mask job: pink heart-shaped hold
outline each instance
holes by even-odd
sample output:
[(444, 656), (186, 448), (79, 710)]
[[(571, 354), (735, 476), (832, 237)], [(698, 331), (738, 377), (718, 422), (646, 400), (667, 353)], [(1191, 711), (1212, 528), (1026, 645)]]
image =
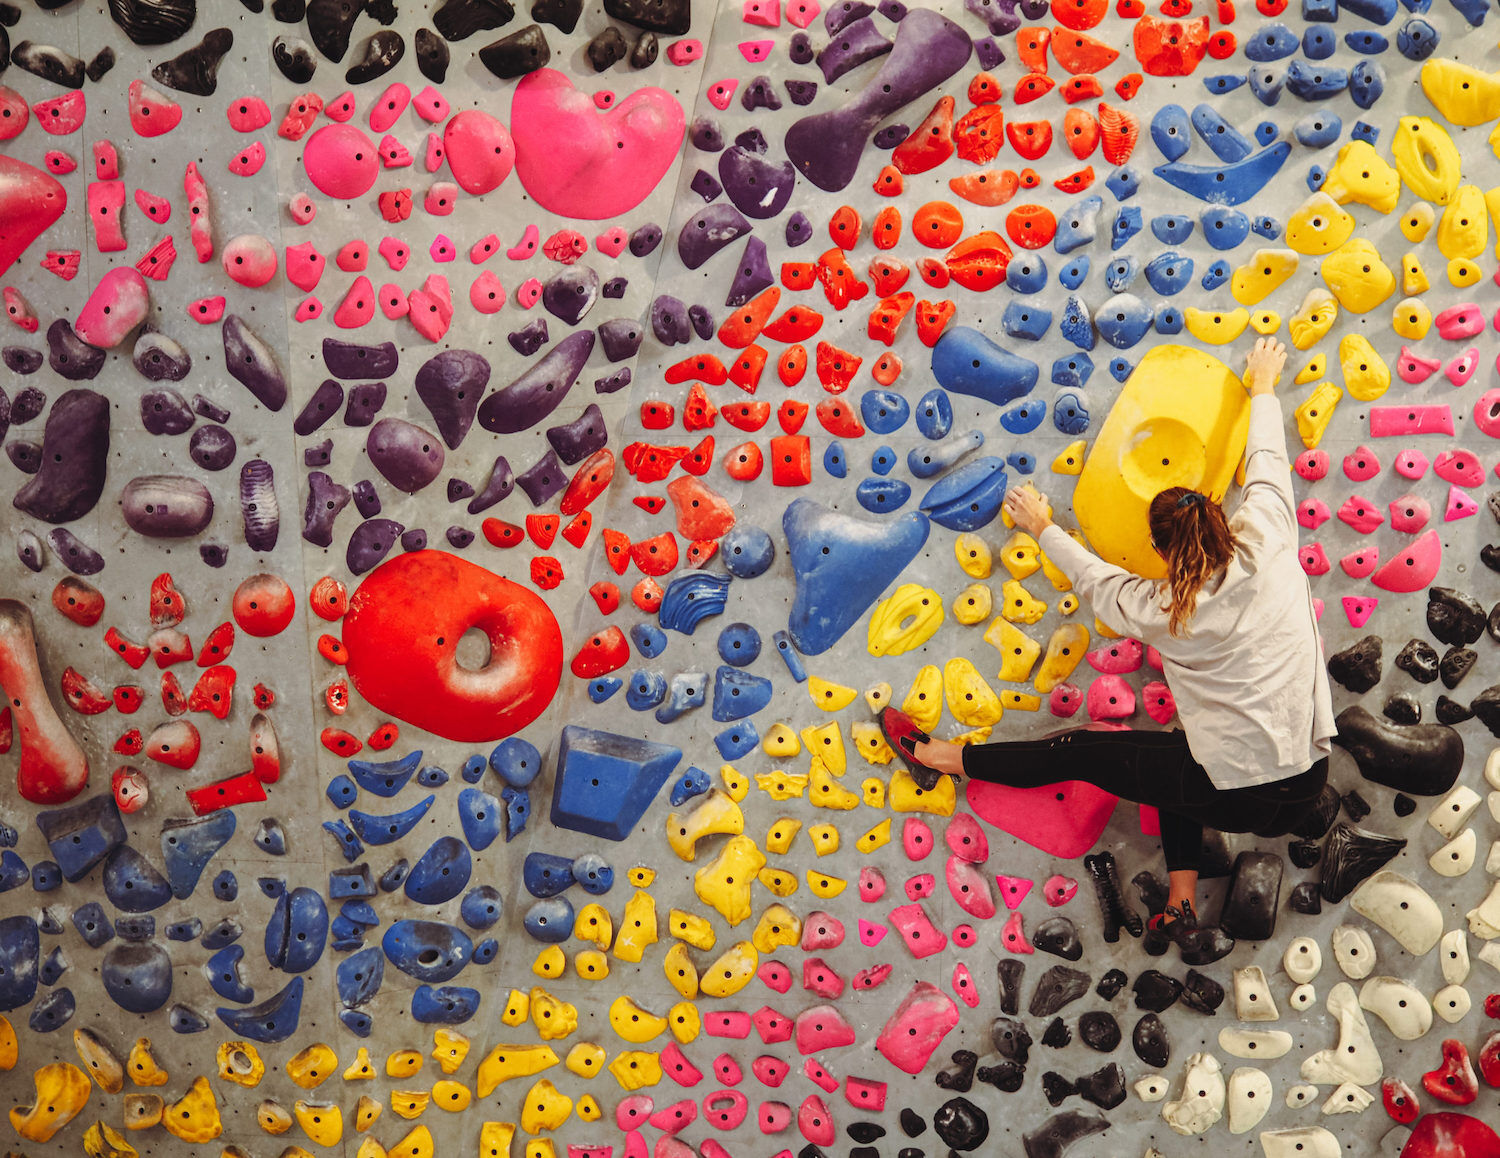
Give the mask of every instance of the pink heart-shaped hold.
[(1043, 884), (1043, 899), (1051, 907), (1058, 907), (1069, 902), (1078, 891), (1078, 881), (1055, 873)]
[(298, 225), (305, 225), (311, 223), (317, 215), (317, 205), (304, 193), (297, 193), (288, 201), (288, 213)]
[(495, 189), (508, 177), (517, 160), (517, 146), (505, 125), (490, 114), (476, 109), (468, 109), (455, 114), (446, 124), (443, 134), (443, 148), (455, 180), (464, 191), (477, 196)]
[(373, 142), (358, 127), (348, 124), (334, 124), (321, 127), (309, 137), (303, 151), (303, 163), (309, 179), (319, 191), (330, 197), (342, 200), (352, 200), (363, 196), (375, 183), (379, 170), (378, 150)]
[(0, 84), (0, 141), (7, 141), (19, 135), (30, 119), (30, 110), (24, 98), (13, 89)]
[(69, 135), (81, 128), (87, 113), (87, 102), (83, 92), (71, 92), (61, 96), (35, 102), (31, 108), (39, 126), (49, 134), (57, 136)]
[(622, 227), (616, 226), (596, 236), (595, 241), (595, 246), (598, 251), (608, 257), (617, 257), (623, 250), (628, 241), (628, 235)]
[(514, 90), (511, 113), (517, 172), (528, 193), (544, 208), (561, 216), (594, 220), (623, 215), (638, 206), (652, 191), (673, 164), (685, 134), (685, 115), (673, 95), (658, 87), (639, 88), (602, 115), (563, 72), (542, 68), (523, 77)]

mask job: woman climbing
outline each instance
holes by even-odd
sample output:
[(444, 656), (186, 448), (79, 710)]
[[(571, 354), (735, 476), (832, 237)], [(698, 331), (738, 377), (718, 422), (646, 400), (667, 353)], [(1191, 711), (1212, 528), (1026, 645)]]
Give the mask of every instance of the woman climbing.
[(1010, 491), (1004, 505), (1015, 524), (1033, 537), (1105, 623), (1158, 649), (1181, 724), (1181, 731), (1073, 730), (1047, 739), (965, 746), (930, 739), (902, 714), (888, 707), (880, 719), (887, 736), (916, 767), (1018, 787), (1034, 787), (1070, 780), (1087, 781), (1121, 798), (1157, 807), (1170, 887), (1165, 911), (1152, 917), (1152, 937), (1177, 942), (1188, 964), (1205, 964), (1230, 952), (1234, 942), (1219, 929), (1198, 926), (1196, 895), (1204, 826), (1272, 838), (1318, 825), (1334, 726), (1329, 687), (1308, 584), (1297, 558), (1297, 534), (1281, 407), (1273, 391), (1286, 357), (1282, 343), (1261, 337), (1247, 357), (1245, 381), (1251, 396), (1244, 483), (1238, 508), (1229, 518), (1218, 503), (1194, 490), (1174, 486), (1154, 496), (1148, 514), (1152, 545), (1166, 562), (1166, 580), (1147, 580), (1096, 557), (1050, 521), (1046, 499), (1029, 487)]

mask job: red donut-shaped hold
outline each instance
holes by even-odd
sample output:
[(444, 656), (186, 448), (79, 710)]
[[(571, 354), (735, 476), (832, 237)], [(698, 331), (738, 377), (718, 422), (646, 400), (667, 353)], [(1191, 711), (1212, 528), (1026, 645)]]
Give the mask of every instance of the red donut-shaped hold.
[[(352, 596), (342, 626), (348, 674), (358, 692), (377, 710), (455, 742), (482, 742), (502, 739), (529, 725), (547, 708), (560, 684), (564, 646), (558, 623), (548, 606), (534, 593), (475, 564), (443, 551), (423, 550), (392, 557), (369, 574)], [(481, 668), (468, 669), (457, 661), (458, 639), (475, 627), (488, 637), (491, 657)]]

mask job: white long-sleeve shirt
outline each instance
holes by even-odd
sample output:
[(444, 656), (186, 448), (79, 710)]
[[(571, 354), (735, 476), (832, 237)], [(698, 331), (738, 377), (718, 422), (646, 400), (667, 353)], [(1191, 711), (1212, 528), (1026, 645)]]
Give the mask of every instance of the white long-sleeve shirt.
[(1228, 521), (1238, 545), (1225, 569), (1205, 583), (1184, 637), (1168, 633), (1169, 590), (1164, 581), (1145, 579), (1100, 559), (1056, 526), (1045, 528), (1038, 545), (1067, 576), (1105, 624), (1157, 648), (1191, 753), (1221, 790), (1248, 787), (1294, 776), (1330, 752), (1334, 726), (1330, 690), (1309, 587), (1297, 557), (1297, 530), (1281, 405), (1273, 394), (1251, 398), (1244, 482), (1238, 507)]

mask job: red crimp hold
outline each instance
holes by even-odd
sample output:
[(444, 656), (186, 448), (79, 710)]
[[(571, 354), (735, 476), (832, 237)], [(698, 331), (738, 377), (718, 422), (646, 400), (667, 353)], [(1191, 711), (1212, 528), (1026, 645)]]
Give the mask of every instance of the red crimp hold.
[(133, 756), (141, 754), (144, 748), (144, 739), (139, 729), (132, 728), (126, 731), (115, 743), (112, 750), (119, 755)]
[(1030, 73), (1015, 85), (1013, 99), (1017, 105), (1027, 104), (1046, 96), (1056, 85), (1056, 81), (1049, 75), (1041, 73)]
[(610, 484), (613, 478), (616, 460), (613, 451), (606, 446), (590, 455), (578, 468), (564, 493), (560, 503), (560, 513), (565, 516), (575, 515), (588, 507)]
[(817, 280), (817, 269), (815, 263), (807, 262), (782, 262), (780, 277), (782, 285), (793, 292), (800, 292), (810, 289)]
[(589, 592), (602, 614), (609, 615), (618, 609), (621, 597), (618, 585), (610, 581), (600, 580), (591, 585)]
[(628, 535), (616, 529), (607, 527), (602, 529), (601, 536), (603, 542), (606, 562), (617, 575), (624, 575), (630, 561), (631, 541)]
[(1067, 194), (1077, 194), (1084, 191), (1094, 183), (1095, 177), (1095, 172), (1092, 166), (1086, 166), (1055, 181), (1053, 186)]
[(712, 434), (704, 437), (681, 461), (682, 469), (689, 474), (702, 477), (711, 468), (715, 449), (715, 441)]
[(1027, 160), (1038, 160), (1048, 151), (1052, 143), (1053, 131), (1050, 122), (1044, 120), (1028, 122), (1011, 122), (1006, 125), (1006, 134), (1016, 152)]
[(796, 434), (805, 422), (810, 409), (808, 404), (799, 400), (786, 399), (777, 410), (778, 423), (786, 434)]
[(718, 408), (710, 401), (701, 383), (695, 383), (690, 389), (683, 407), (682, 421), (684, 429), (694, 432), (710, 428), (714, 425), (718, 415)]
[(758, 388), (760, 378), (769, 355), (766, 349), (757, 344), (752, 344), (741, 352), (728, 367), (728, 378), (737, 386), (748, 393), (754, 394)]
[(84, 581), (72, 576), (66, 576), (56, 584), (51, 596), (54, 609), (81, 627), (92, 627), (99, 621), (106, 605), (102, 593)]
[(744, 400), (725, 407), (719, 412), (728, 424), (740, 430), (754, 432), (762, 428), (769, 419), (770, 413), (769, 402)]
[(690, 356), (666, 368), (663, 375), (665, 383), (676, 384), (696, 380), (702, 381), (715, 386), (724, 384), (728, 377), (727, 370), (719, 358), (712, 354), (705, 353)]
[(671, 403), (664, 400), (649, 400), (641, 402), (640, 411), (640, 422), (645, 429), (656, 431), (670, 428), (675, 423), (675, 410)]
[(186, 798), (195, 815), (204, 816), (223, 808), (267, 800), (262, 782), (252, 772), (244, 772), (213, 783), (185, 790)]
[(837, 437), (857, 438), (863, 436), (865, 431), (853, 407), (842, 399), (828, 398), (819, 402), (816, 408), (816, 416), (825, 430)]
[(849, 386), (864, 360), (827, 342), (818, 342), (816, 349), (816, 373), (825, 390), (833, 394), (842, 394)]
[(675, 465), (689, 453), (686, 446), (661, 446), (635, 441), (624, 448), (622, 456), (627, 472), (643, 483), (662, 481), (668, 476)]
[(201, 674), (188, 698), (188, 706), (190, 711), (207, 711), (219, 720), (225, 719), (229, 713), (237, 674), (233, 667), (221, 664), (210, 667)]
[(876, 248), (882, 250), (891, 250), (900, 241), (903, 225), (903, 219), (899, 209), (894, 206), (889, 205), (881, 208), (875, 217), (872, 225), (871, 238)]
[(939, 99), (927, 116), (893, 152), (892, 162), (901, 173), (911, 175), (925, 172), (936, 167), (948, 159), (955, 150), (953, 135), (953, 115), (956, 103), (953, 97), (944, 95)]
[(1091, 74), (1080, 74), (1070, 78), (1063, 86), (1061, 91), (1064, 101), (1071, 105), (1084, 101), (1100, 98), (1104, 93), (1098, 78)]
[(329, 727), (322, 730), (319, 737), (320, 741), (326, 749), (341, 757), (346, 758), (353, 756), (363, 749), (363, 742), (348, 732), (341, 729)]
[(493, 546), (500, 548), (513, 547), (524, 541), (525, 533), (519, 526), (491, 517), (482, 521), (481, 529), (487, 541)]
[(849, 265), (843, 250), (834, 247), (821, 255), (816, 266), (817, 279), (823, 286), (828, 301), (837, 310), (845, 309), (852, 301), (861, 300), (869, 291), (869, 285), (860, 279)]
[(369, 747), (375, 750), (382, 751), (389, 749), (395, 744), (399, 737), (400, 732), (399, 727), (396, 723), (388, 721), (378, 726), (370, 735), (366, 742)]
[(679, 558), (679, 550), (674, 532), (667, 531), (631, 544), (631, 559), (640, 571), (648, 576), (657, 577), (664, 575), (676, 568)]
[(762, 332), (763, 336), (777, 342), (794, 342), (806, 340), (818, 332), (824, 321), (823, 314), (807, 305), (794, 305), (788, 309), (775, 319), (767, 323)]
[(727, 474), (736, 481), (749, 482), (759, 477), (764, 465), (764, 456), (759, 446), (754, 441), (748, 441), (728, 451), (723, 464)]
[(1052, 14), (1063, 26), (1074, 31), (1082, 31), (1098, 25), (1107, 13), (1107, 0), (1052, 0)]
[(772, 437), (770, 445), (770, 453), (772, 468), (772, 483), (777, 486), (805, 486), (811, 483), (811, 454), (809, 437), (798, 434), (788, 434)]
[(847, 204), (835, 211), (830, 220), (829, 227), (830, 238), (839, 249), (846, 251), (854, 248), (859, 242), (862, 232), (862, 219), (859, 213)]
[(330, 713), (336, 716), (342, 716), (347, 712), (349, 705), (349, 688), (348, 681), (342, 677), (335, 680), (326, 687), (324, 693), (325, 703)]
[(1132, 72), (1120, 78), (1115, 85), (1115, 91), (1121, 100), (1127, 101), (1131, 100), (1136, 96), (1144, 82), (1144, 78), (1140, 73)]
[(893, 352), (887, 351), (880, 356), (872, 366), (871, 375), (882, 386), (889, 387), (895, 383), (899, 378), (903, 368), (903, 363), (900, 357)]
[[(1051, 38), (1051, 29), (1041, 26), (1023, 28), (1017, 31), (1016, 42), (1018, 60), (1030, 73), (1047, 74), (1049, 66), (1048, 50)], [(987, 73), (980, 73), (994, 88), (996, 94), (987, 102), (974, 100), (971, 83), (970, 99), (973, 104), (990, 103), (998, 99), (998, 83)], [(986, 96), (990, 90), (987, 86), (984, 91)]]
[(60, 678), (60, 689), (66, 704), (76, 712), (83, 715), (96, 715), (108, 710), (114, 705), (112, 697), (101, 690), (85, 676), (69, 665), (63, 672)]
[[(889, 347), (894, 344), (902, 323), (916, 303), (915, 295), (910, 292), (901, 292), (882, 299), (872, 311), (867, 326), (867, 335), (872, 340), (880, 342)], [(819, 366), (820, 378), (822, 371), (822, 358), (820, 345)]]
[(109, 627), (104, 637), (105, 644), (118, 655), (133, 669), (139, 670), (143, 666), (150, 654), (150, 650), (143, 645), (134, 643), (124, 638), (115, 627)]
[(526, 534), (536, 546), (544, 550), (548, 549), (555, 539), (560, 520), (556, 514), (528, 514), (525, 519)]
[(133, 714), (144, 704), (144, 690), (136, 685), (119, 685), (113, 691), (113, 700), (116, 710), (124, 714)]
[(1382, 1083), (1382, 1098), (1384, 1109), (1391, 1118), (1404, 1125), (1414, 1122), (1421, 1112), (1419, 1100), (1414, 1090), (1403, 1080), (1394, 1076), (1387, 1076)]
[(956, 304), (949, 299), (934, 303), (924, 300), (918, 303), (916, 323), (919, 340), (929, 348), (933, 348), (956, 313)]
[(936, 258), (928, 257), (922, 259), (918, 264), (919, 275), (924, 283), (933, 289), (941, 289), (947, 286), (951, 279), (951, 274), (945, 262)]
[[(208, 667), (227, 660), (233, 650), (235, 639), (235, 630), (232, 624), (225, 622), (211, 631), (198, 653), (197, 662), (198, 667)], [(315, 585), (314, 592), (318, 591)]]
[(586, 542), (592, 526), (592, 513), (584, 510), (571, 519), (561, 530), (562, 537), (576, 549), (581, 549)]
[(910, 267), (899, 258), (887, 257), (872, 260), (868, 269), (876, 294), (884, 299), (899, 291), (910, 277)]
[(779, 302), (782, 290), (772, 285), (749, 302), (731, 311), (717, 331), (717, 338), (725, 346), (736, 349), (745, 348), (757, 339)]
[(308, 92), (294, 99), (291, 103), (286, 114), (277, 130), (279, 137), (296, 142), (306, 133), (323, 109), (323, 100), (317, 93)]
[(160, 695), (164, 711), (174, 718), (182, 715), (188, 710), (187, 697), (176, 674), (170, 671), (162, 672), (159, 683)]
[(639, 581), (632, 590), (631, 600), (637, 608), (648, 614), (655, 614), (659, 612), (663, 596), (663, 590), (654, 578), (648, 576)]
[(1478, 1081), (1466, 1048), (1463, 1043), (1455, 1039), (1445, 1039), (1441, 1045), (1443, 1065), (1423, 1075), (1422, 1084), (1427, 1093), (1438, 1100), (1451, 1105), (1465, 1105), (1474, 1102), (1478, 1096)]
[[(575, 676), (582, 679), (591, 679), (619, 669), (629, 661), (630, 653), (629, 646), (624, 632), (617, 626), (611, 625), (587, 638), (571, 662), (570, 669)], [(618, 605), (618, 590), (614, 595), (614, 603)]]
[(1051, 39), (1051, 49), (1059, 64), (1070, 74), (1097, 74), (1105, 70), (1118, 59), (1119, 53), (1114, 47), (1079, 30), (1066, 33), (1060, 32)]

